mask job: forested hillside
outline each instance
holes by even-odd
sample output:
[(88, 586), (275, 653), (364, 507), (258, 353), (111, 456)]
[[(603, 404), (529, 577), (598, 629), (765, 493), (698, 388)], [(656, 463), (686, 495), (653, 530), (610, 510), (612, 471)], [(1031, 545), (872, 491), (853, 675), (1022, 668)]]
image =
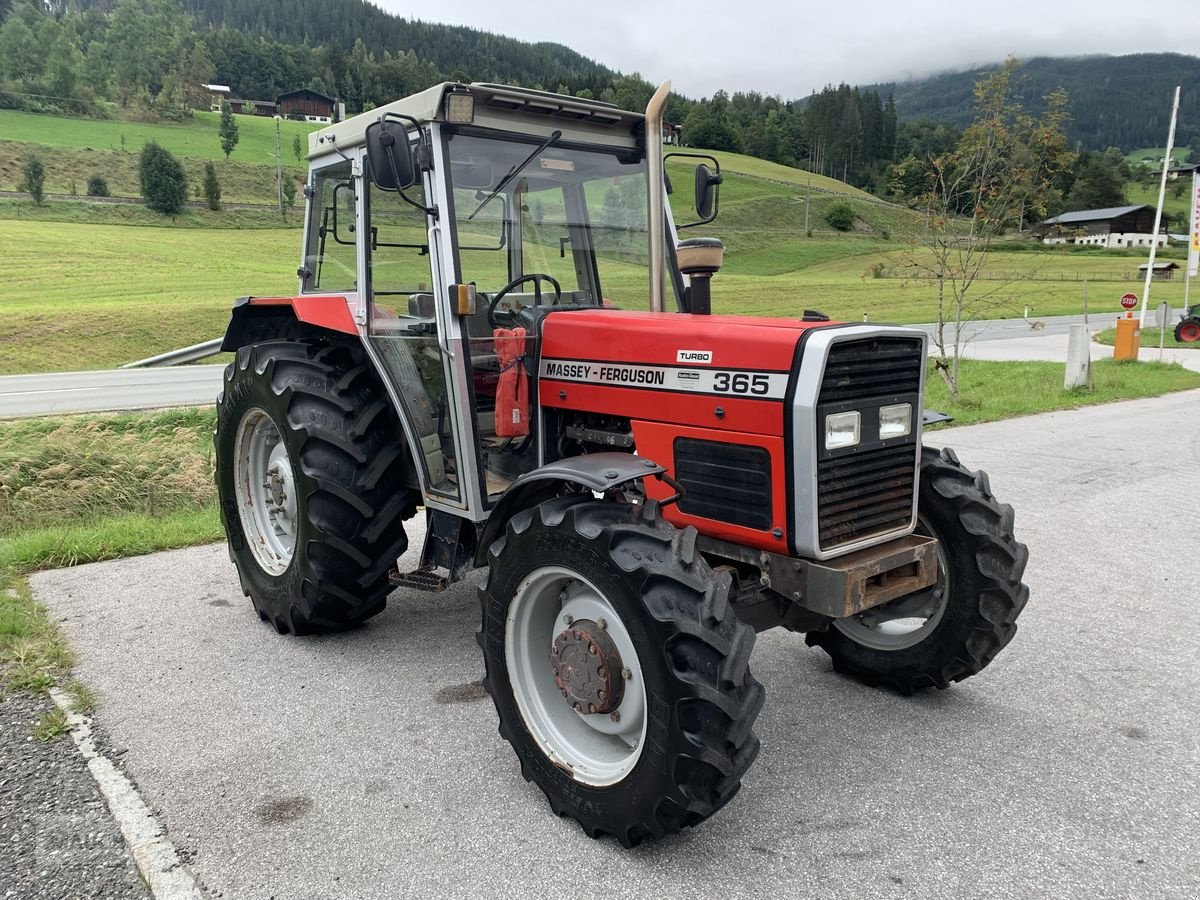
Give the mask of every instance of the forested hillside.
[[(1169, 125), (1171, 96), (1175, 85), (1182, 85), (1178, 145), (1200, 142), (1200, 57), (1166, 53), (1074, 58), (1034, 58), (1021, 62), (1016, 92), (1026, 109), (1038, 115), (1044, 107), (1043, 98), (1059, 87), (1066, 91), (1070, 99), (1071, 119), (1067, 126), (1068, 139), (1086, 149), (1153, 147), (1164, 145)], [(914, 82), (871, 85), (868, 90), (894, 95), (897, 113), (903, 121), (926, 117), (961, 128), (971, 120), (973, 86), (976, 81), (999, 66), (945, 74)]]

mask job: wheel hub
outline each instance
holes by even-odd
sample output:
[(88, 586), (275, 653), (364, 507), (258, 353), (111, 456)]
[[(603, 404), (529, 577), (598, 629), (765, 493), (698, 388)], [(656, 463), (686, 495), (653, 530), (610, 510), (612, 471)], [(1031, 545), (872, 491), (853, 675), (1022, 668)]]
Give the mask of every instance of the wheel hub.
[(556, 684), (570, 705), (580, 714), (606, 714), (620, 706), (624, 694), (623, 663), (618, 650), (603, 623), (587, 619), (575, 620), (555, 638), (550, 656)]

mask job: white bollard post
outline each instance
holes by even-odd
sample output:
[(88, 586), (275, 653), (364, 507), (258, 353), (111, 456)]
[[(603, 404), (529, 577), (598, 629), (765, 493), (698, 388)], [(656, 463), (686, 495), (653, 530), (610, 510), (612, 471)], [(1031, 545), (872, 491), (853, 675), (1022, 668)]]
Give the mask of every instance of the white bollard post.
[(1090, 336), (1086, 325), (1080, 324), (1072, 324), (1070, 328), (1066, 367), (1064, 381), (1064, 388), (1068, 390), (1080, 387), (1092, 388), (1092, 378), (1090, 366)]

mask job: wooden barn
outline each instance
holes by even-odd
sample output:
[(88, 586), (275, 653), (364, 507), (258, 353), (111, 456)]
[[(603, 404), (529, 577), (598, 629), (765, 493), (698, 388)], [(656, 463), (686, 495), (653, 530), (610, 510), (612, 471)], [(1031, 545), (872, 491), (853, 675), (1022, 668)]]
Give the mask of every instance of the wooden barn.
[(1036, 230), (1045, 244), (1068, 243), (1099, 246), (1110, 248), (1162, 246), (1166, 245), (1167, 235), (1161, 229), (1158, 235), (1153, 234), (1155, 209), (1147, 205), (1136, 205), (1101, 209), (1073, 211), (1049, 218), (1040, 223)]
[(300, 89), (281, 94), (277, 99), (279, 114), (287, 118), (303, 118), (308, 121), (329, 123), (341, 119), (339, 112), (340, 104), (335, 98), (331, 98), (310, 89)]

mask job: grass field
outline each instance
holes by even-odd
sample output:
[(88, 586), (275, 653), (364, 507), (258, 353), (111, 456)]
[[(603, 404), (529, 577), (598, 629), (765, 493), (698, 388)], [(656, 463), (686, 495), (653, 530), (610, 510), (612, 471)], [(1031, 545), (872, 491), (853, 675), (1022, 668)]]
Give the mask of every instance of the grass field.
[(256, 230), (157, 228), (0, 220), (0, 241), (6, 249), (7, 276), (0, 290), (0, 374), (107, 367), (220, 335), (226, 325), (233, 299), (249, 293), (264, 294), (295, 291), (300, 232), (295, 229)]
[[(1133, 165), (1142, 164), (1147, 157), (1153, 161), (1145, 164), (1153, 166), (1161, 166), (1161, 160), (1165, 153), (1166, 147), (1139, 148), (1125, 154), (1126, 161)], [(1181, 164), (1190, 161), (1191, 151), (1190, 147), (1174, 147), (1171, 155), (1174, 164)]]
[[(1146, 327), (1142, 329), (1140, 339), (1142, 348), (1158, 348), (1161, 336), (1164, 349), (1200, 350), (1200, 341), (1187, 343), (1176, 341), (1174, 335), (1174, 320), (1161, 334), (1159, 328), (1153, 324), (1153, 318), (1148, 318)], [(1115, 344), (1116, 328), (1108, 328), (1093, 335), (1093, 340), (1098, 343), (1110, 346)]]
[[(1190, 179), (1168, 181), (1167, 188), (1164, 198), (1164, 217), (1173, 214), (1182, 214), (1186, 216), (1190, 210), (1190, 203), (1188, 192), (1190, 185)], [(1152, 209), (1157, 207), (1158, 199), (1158, 183), (1156, 180), (1152, 187), (1133, 183), (1127, 184), (1126, 195), (1130, 205), (1149, 205)], [(1176, 197), (1177, 189), (1183, 187), (1182, 191)]]
[[(36, 154), (43, 164), (46, 173), (45, 190), (50, 193), (85, 195), (90, 176), (99, 175), (105, 178), (111, 197), (140, 197), (139, 154), (134, 152), (43, 147), (37, 144), (3, 141), (0, 145), (0, 190), (20, 190), (23, 166), (30, 155)], [(221, 158), (214, 163), (225, 203), (276, 203), (274, 164), (245, 163)], [(187, 177), (190, 198), (200, 199), (206, 159), (180, 157)], [(286, 178), (291, 178), (296, 185), (299, 197), (307, 170), (296, 165), (293, 157), (284, 168)]]
[[(82, 200), (48, 202), (38, 206), (28, 199), (0, 198), (0, 219), (92, 225), (136, 225), (141, 226), (216, 229), (297, 229), (295, 237), (298, 253), (299, 229), (303, 224), (303, 209), (299, 205), (281, 215), (274, 209), (223, 209), (215, 212), (202, 207), (185, 207), (178, 215), (166, 217), (139, 203), (99, 203)], [(4, 289), (0, 286), (0, 298)]]
[[(196, 112), (193, 119), (180, 123), (146, 123), (115, 119), (80, 119), (0, 109), (0, 140), (31, 143), (51, 147), (137, 153), (147, 141), (154, 140), (177, 156), (216, 160), (224, 158), (218, 134), (219, 114), (205, 111)], [(236, 115), (235, 119), (239, 127), (239, 141), (230, 157), (232, 161), (258, 165), (275, 165), (275, 122), (273, 118)], [(307, 153), (307, 134), (321, 126), (315, 124), (283, 120), (280, 124), (282, 156), (285, 164), (298, 165), (292, 151), (293, 135), (300, 135)]]

